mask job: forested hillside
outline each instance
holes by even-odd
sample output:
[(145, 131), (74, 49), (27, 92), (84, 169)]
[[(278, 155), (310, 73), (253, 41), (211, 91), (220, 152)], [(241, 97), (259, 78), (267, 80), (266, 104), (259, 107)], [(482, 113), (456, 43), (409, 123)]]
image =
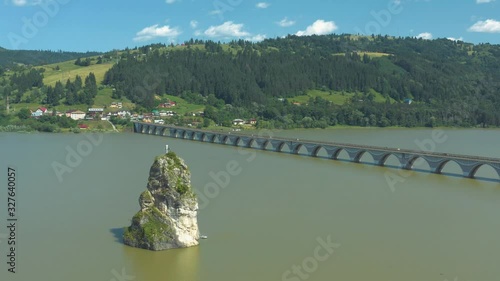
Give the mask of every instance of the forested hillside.
[[(500, 104), (500, 45), (476, 45), (444, 39), (426, 40), (411, 38), (393, 38), (385, 36), (359, 37), (348, 35), (330, 35), (305, 37), (290, 36), (286, 38), (271, 39), (255, 44), (243, 41), (231, 42), (228, 46), (210, 42), (188, 42), (188, 47), (182, 50), (154, 49), (143, 56), (130, 56), (116, 65), (106, 74), (104, 83), (115, 86), (119, 93), (144, 106), (150, 108), (155, 105), (155, 95), (171, 94), (181, 96), (196, 94), (206, 97), (212, 96), (239, 109), (240, 114), (258, 116), (280, 127), (288, 127), (287, 123), (300, 124), (305, 117), (308, 123), (328, 125), (342, 124), (355, 125), (392, 125), (415, 126), (451, 125), (455, 126), (500, 125), (500, 115), (496, 109)], [(311, 99), (308, 105), (296, 106), (288, 103), (286, 99), (305, 94), (310, 90), (319, 90), (329, 93), (356, 93), (355, 99), (344, 105), (331, 104), (320, 98)], [(385, 96), (387, 102), (378, 103), (373, 101), (374, 94)], [(411, 105), (402, 103), (409, 99), (413, 100)], [(221, 106), (217, 112), (227, 110)]]
[(7, 68), (14, 64), (37, 65), (42, 65), (56, 63), (70, 60), (82, 57), (86, 57), (99, 55), (101, 53), (94, 52), (80, 53), (74, 52), (52, 51), (39, 51), (17, 50), (8, 50), (0, 47), (0, 67)]
[[(328, 35), (269, 39), (257, 44), (241, 40), (223, 44), (210, 41), (192, 40), (181, 45), (156, 44), (119, 52), (110, 52), (98, 57), (85, 58), (75, 55), (76, 60), (41, 67), (17, 66), (4, 74), (0, 67), (0, 90), (3, 105), (9, 95), (11, 104), (24, 104), (33, 108), (38, 104), (56, 107), (63, 105), (71, 108), (98, 105), (105, 106), (115, 100), (136, 103), (136, 112), (149, 112), (169, 99), (182, 99), (188, 108), (199, 110), (204, 107), (204, 124), (221, 124), (230, 127), (233, 119), (257, 119), (257, 126), (263, 128), (307, 128), (339, 125), (366, 126), (430, 126), (442, 126), (483, 127), (500, 126), (500, 51), (500, 45), (482, 44), (478, 45), (444, 39), (430, 40), (379, 36)], [(44, 58), (58, 57), (68, 53), (48, 52)], [(33, 65), (36, 60), (30, 60), (26, 63)], [(181, 114), (193, 115), (190, 111)]]

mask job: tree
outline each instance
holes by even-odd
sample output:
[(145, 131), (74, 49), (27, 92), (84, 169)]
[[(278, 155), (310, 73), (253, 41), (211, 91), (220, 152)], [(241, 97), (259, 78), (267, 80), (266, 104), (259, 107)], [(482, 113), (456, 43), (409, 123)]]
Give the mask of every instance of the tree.
[(203, 121), (203, 127), (209, 127), (211, 122), (210, 123), (210, 119), (206, 118), (204, 118)]
[(76, 75), (75, 80), (73, 84), (74, 84), (74, 90), (77, 92), (81, 90), (83, 85), (82, 78), (78, 75)]
[(90, 106), (93, 104), (93, 98), (95, 98), (97, 94), (97, 87), (95, 75), (91, 72), (86, 78), (85, 80), (85, 84), (83, 92), (83, 99), (80, 101)]
[(63, 84), (59, 81), (57, 81), (55, 87), (54, 86), (54, 91), (53, 96), (54, 94), (54, 100), (51, 104), (55, 106), (59, 104), (60, 98), (61, 100), (64, 96), (64, 88)]
[(70, 89), (66, 91), (66, 99), (65, 103), (68, 105), (72, 105), (76, 104), (78, 100), (77, 93)]
[(21, 119), (25, 120), (30, 118), (31, 116), (31, 111), (29, 109), (23, 108), (17, 113), (17, 116)]
[(216, 109), (212, 106), (208, 105), (205, 108), (204, 113), (204, 117), (212, 120), (216, 122), (216, 124), (218, 120), (217, 113), (215, 110)]
[(51, 105), (55, 106), (59, 104), (59, 99), (58, 99), (53, 87), (49, 86), (46, 91), (46, 103)]

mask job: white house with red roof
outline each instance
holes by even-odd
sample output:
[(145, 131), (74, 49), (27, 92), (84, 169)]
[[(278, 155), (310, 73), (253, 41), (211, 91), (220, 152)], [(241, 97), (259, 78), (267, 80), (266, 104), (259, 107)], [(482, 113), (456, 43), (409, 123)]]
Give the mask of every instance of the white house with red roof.
[(47, 108), (41, 107), (36, 110), (37, 111), (32, 112), (31, 116), (37, 118), (42, 116), (48, 113), (48, 112)]

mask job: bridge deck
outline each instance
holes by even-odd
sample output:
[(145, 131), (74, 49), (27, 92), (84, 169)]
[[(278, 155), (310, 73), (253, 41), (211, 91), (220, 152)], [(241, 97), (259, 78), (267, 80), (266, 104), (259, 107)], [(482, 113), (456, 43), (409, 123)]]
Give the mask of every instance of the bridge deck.
[[(495, 169), (500, 177), (500, 158), (478, 156), (436, 152), (375, 146), (322, 141), (257, 135), (255, 134), (246, 134), (235, 132), (225, 132), (208, 130), (204, 130), (168, 125), (135, 122), (134, 127), (134, 131), (140, 133), (156, 133), (159, 128), (163, 130), (168, 129), (176, 134), (180, 132), (192, 134), (194, 140), (195, 133), (201, 136), (206, 135), (211, 135), (224, 140), (221, 144), (226, 144), (227, 139), (232, 138), (230, 145), (238, 145), (239, 140), (246, 140), (249, 144), (251, 140), (261, 141), (263, 143), (272, 142), (273, 146), (278, 143), (276, 151), (281, 152), (283, 145), (287, 144), (290, 149), (297, 153), (301, 146), (305, 146), (308, 150), (311, 156), (317, 156), (318, 150), (322, 147), (328, 150), (334, 160), (340, 150), (348, 150), (353, 162), (358, 162), (362, 155), (367, 152), (373, 155), (381, 155), (375, 164), (383, 165), (389, 154), (397, 157), (401, 163), (403, 169), (411, 169), (416, 158), (422, 158), (426, 160), (434, 173), (440, 173), (446, 163), (453, 161), (459, 164), (463, 171), (464, 176), (469, 177), (473, 177), (479, 168), (484, 165), (489, 165)], [(143, 132), (144, 128), (148, 128), (148, 132)], [(202, 138), (197, 140), (204, 141)]]

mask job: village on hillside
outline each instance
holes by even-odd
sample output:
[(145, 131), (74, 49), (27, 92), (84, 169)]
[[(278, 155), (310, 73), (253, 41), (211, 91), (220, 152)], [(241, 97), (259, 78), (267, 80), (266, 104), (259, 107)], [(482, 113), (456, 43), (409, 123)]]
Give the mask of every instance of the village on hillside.
[[(43, 116), (51, 116), (66, 117), (76, 121), (112, 121), (117, 119), (135, 122), (152, 123), (161, 125), (166, 124), (170, 121), (172, 117), (179, 117), (178, 113), (175, 112), (176, 102), (171, 101), (159, 104), (157, 108), (147, 113), (141, 113), (130, 110), (123, 109), (123, 102), (113, 102), (105, 108), (101, 107), (90, 107), (85, 111), (75, 109), (62, 112), (56, 110), (52, 110), (45, 107), (39, 107), (33, 110), (30, 109), (31, 117), (37, 119)], [(203, 110), (190, 113), (186, 113), (184, 118), (188, 122), (180, 125), (193, 126), (201, 126), (204, 115)], [(232, 120), (231, 125), (241, 127), (243, 126), (254, 127), (257, 123), (257, 118), (252, 118), (245, 120), (240, 118)], [(89, 127), (84, 124), (79, 124), (79, 128), (84, 129)]]

